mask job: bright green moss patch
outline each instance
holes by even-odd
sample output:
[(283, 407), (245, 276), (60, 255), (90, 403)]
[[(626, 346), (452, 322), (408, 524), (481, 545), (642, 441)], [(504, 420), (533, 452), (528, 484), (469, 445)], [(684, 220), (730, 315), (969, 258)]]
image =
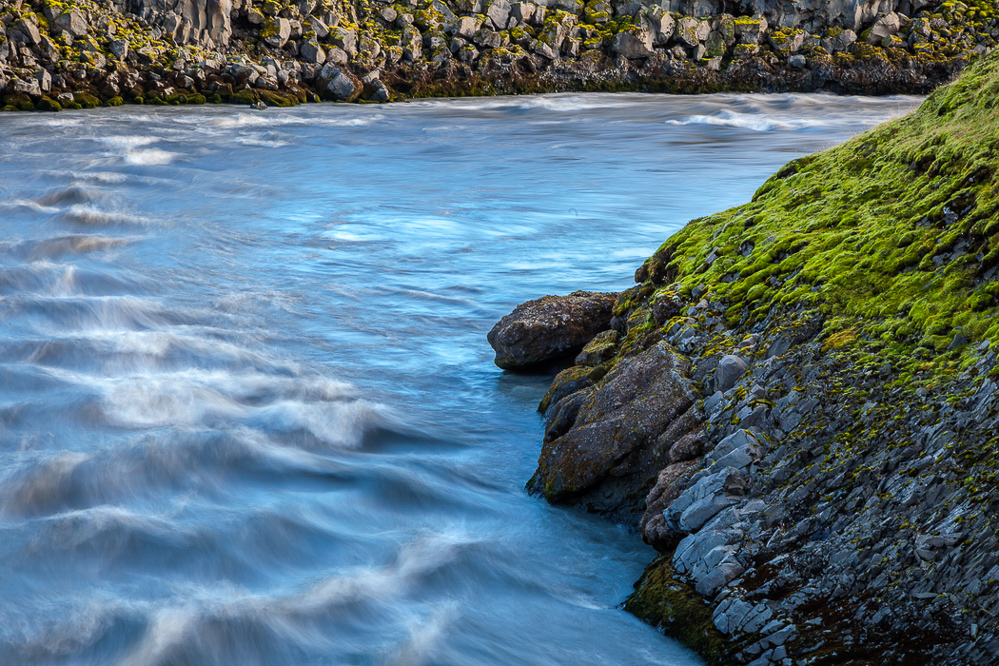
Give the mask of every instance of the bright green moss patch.
[[(699, 284), (728, 301), (731, 325), (752, 325), (792, 310), (818, 311), (826, 322), (822, 333), (827, 349), (892, 350), (906, 371), (927, 360), (918, 348), (937, 354), (957, 346), (958, 357), (945, 366), (959, 368), (962, 355), (975, 347), (961, 342), (999, 341), (999, 281), (999, 198), (995, 186), (999, 163), (999, 54), (994, 53), (970, 68), (957, 82), (933, 93), (915, 114), (876, 128), (832, 150), (793, 161), (765, 183), (748, 204), (692, 222), (668, 242), (678, 247), (670, 266), (677, 273), (681, 292), (690, 295)], [(706, 259), (713, 252), (717, 258), (709, 264)]]

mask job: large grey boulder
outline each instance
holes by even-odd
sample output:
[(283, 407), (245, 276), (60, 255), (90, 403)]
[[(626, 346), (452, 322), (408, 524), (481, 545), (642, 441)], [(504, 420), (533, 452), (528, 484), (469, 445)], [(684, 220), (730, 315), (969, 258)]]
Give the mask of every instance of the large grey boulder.
[(697, 46), (707, 38), (711, 31), (710, 23), (692, 18), (686, 17), (681, 19), (676, 23), (674, 36), (679, 43), (684, 46), (690, 48)]
[(42, 93), (38, 79), (33, 78), (26, 81), (18, 79), (13, 79), (12, 86), (13, 93), (23, 93), (33, 97), (39, 97)]
[(511, 11), (511, 6), (508, 0), (491, 0), (486, 8), (485, 14), (493, 23), (497, 30), (502, 30), (506, 28)]
[(11, 40), (16, 43), (32, 45), (38, 44), (42, 40), (37, 25), (32, 16), (31, 19), (22, 18), (13, 23), (8, 30), (8, 35)]
[(513, 370), (528, 369), (552, 360), (578, 353), (597, 334), (609, 329), (613, 307), (617, 294), (578, 291), (566, 296), (547, 296), (518, 305), (512, 313), (502, 318), (487, 335), (487, 340), (496, 352), (495, 362), (500, 368)]
[(511, 14), (519, 23), (527, 23), (532, 19), (538, 7), (534, 4), (525, 2), (517, 2), (512, 4), (511, 5)]
[(327, 56), (325, 52), (317, 43), (311, 41), (307, 41), (299, 46), (299, 55), (307, 62), (321, 65), (325, 63)]
[(639, 28), (631, 31), (621, 31), (616, 37), (613, 46), (614, 52), (629, 59), (642, 58), (653, 55), (653, 35), (651, 31)]
[(284, 46), (291, 37), (292, 31), (290, 20), (283, 18), (274, 18), (269, 21), (265, 27), (263, 34), (266, 34), (264, 41), (269, 45), (276, 48), (280, 48)]
[(884, 38), (898, 33), (901, 27), (901, 19), (897, 13), (891, 12), (877, 20), (871, 28), (867, 35), (866, 41), (871, 44), (880, 44)]

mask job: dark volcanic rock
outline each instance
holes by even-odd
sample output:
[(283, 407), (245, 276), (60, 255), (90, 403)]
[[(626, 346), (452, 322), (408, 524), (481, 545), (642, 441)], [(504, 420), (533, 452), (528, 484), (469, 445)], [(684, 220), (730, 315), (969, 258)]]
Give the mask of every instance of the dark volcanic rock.
[(623, 360), (597, 385), (574, 394), (555, 404), (551, 409), (538, 469), (529, 486), (551, 501), (573, 500), (586, 502), (588, 508), (594, 511), (619, 515), (644, 511), (643, 497), (634, 498), (633, 487), (652, 482), (663, 467), (671, 442), (659, 442), (660, 436), (674, 421), (691, 407), (698, 396), (685, 374), (689, 363), (666, 343), (659, 343), (638, 355)]
[(617, 294), (578, 291), (566, 296), (547, 296), (521, 304), (494, 326), (487, 336), (488, 342), (496, 352), (495, 364), (501, 368), (511, 370), (527, 369), (555, 359), (576, 354), (597, 334), (610, 328), (612, 310)]

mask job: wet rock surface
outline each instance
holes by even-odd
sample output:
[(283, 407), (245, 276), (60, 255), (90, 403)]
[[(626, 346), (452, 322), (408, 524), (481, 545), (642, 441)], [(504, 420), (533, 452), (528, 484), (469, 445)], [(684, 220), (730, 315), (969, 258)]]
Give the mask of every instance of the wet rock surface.
[[(283, 0), (145, 0), (141, 2), (77, 0), (64, 4), (37, 0), (0, 3), (0, 108), (11, 110), (50, 110), (125, 103), (180, 104), (219, 102), (281, 106), (321, 100), (382, 102), (411, 97), (594, 90), (638, 90), (689, 93), (719, 91), (827, 91), (855, 93), (928, 92), (995, 46), (999, 30), (995, 4), (951, 2), (753, 2), (740, 4), (736, 16), (730, 2), (573, 2), (561, 4), (416, 0), (402, 2), (346, 0), (294, 3)], [(52, 79), (51, 86), (31, 86), (43, 71)], [(323, 74), (324, 64), (341, 69), (341, 76)]]

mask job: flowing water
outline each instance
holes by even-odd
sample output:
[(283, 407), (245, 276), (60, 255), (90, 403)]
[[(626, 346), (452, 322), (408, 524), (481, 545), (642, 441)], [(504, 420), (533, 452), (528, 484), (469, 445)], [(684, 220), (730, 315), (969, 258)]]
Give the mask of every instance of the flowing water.
[(551, 507), (522, 490), (536, 462), (543, 423), (535, 410), (548, 378), (506, 375), (494, 367), (484, 334), (517, 303), (548, 293), (625, 288), (639, 263), (688, 219), (746, 201), (767, 175), (794, 156), (822, 149), (915, 106), (916, 98), (865, 99), (799, 95), (747, 96), (560, 95), (409, 103), (381, 107), (320, 105), (262, 112), (232, 107), (126, 109), (2, 116), (0, 127), (0, 664), (156, 665), (355, 664), (697, 664), (696, 657), (618, 608), (653, 553), (632, 532), (575, 510)]

